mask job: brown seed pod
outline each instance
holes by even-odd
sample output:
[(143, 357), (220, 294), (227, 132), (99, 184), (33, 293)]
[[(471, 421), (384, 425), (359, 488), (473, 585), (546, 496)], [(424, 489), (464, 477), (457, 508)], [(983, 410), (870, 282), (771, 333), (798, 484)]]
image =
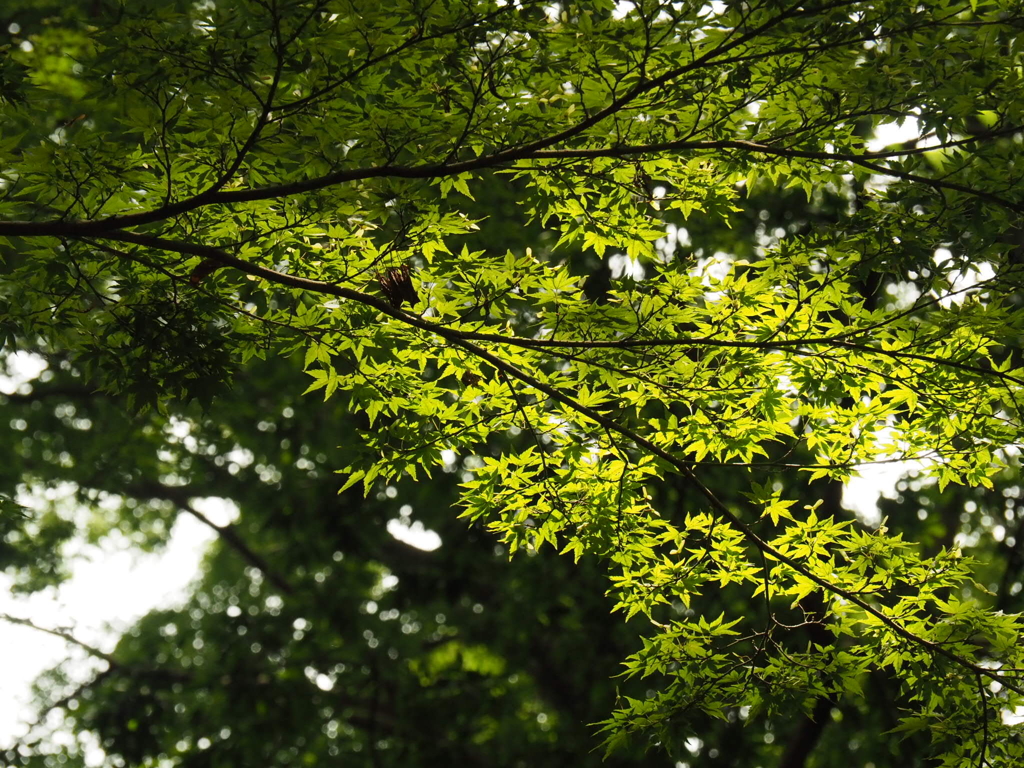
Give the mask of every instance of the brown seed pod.
[(400, 309), (405, 301), (415, 306), (419, 298), (411, 279), (411, 271), (409, 265), (403, 264), (402, 266), (389, 268), (382, 273), (377, 274), (379, 284), (389, 304), (396, 309)]

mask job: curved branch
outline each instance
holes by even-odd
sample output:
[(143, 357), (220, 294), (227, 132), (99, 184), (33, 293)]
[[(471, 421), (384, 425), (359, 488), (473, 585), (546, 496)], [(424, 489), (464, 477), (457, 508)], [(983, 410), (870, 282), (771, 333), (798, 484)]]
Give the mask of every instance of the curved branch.
[(288, 580), (274, 569), (269, 564), (263, 557), (250, 548), (234, 527), (230, 525), (219, 525), (215, 523), (190, 504), (185, 504), (182, 509), (215, 531), (220, 538), (266, 577), (268, 581), (283, 593), (289, 595), (294, 595), (295, 590)]
[(879, 165), (873, 161), (956, 147), (979, 141), (1023, 132), (1024, 126), (1014, 126), (986, 134), (931, 147), (858, 154), (814, 151), (741, 140), (697, 141), (688, 140), (638, 145), (607, 146), (591, 148), (545, 149), (563, 138), (549, 138), (538, 142), (463, 161), (413, 166), (387, 165), (349, 169), (310, 179), (249, 189), (222, 191), (216, 185), (191, 198), (148, 211), (92, 220), (0, 221), (0, 236), (38, 237), (43, 236), (66, 237), (100, 236), (117, 231), (170, 219), (206, 206), (262, 201), (292, 196), (353, 182), (374, 179), (434, 180), (471, 172), (510, 167), (517, 162), (535, 160), (575, 160), (630, 157), (677, 152), (705, 152), (731, 150), (782, 157), (855, 164), (882, 175), (922, 184), (936, 189), (954, 191), (973, 196), (1017, 213), (1024, 213), (1024, 204), (987, 191), (954, 182), (931, 178)]
[(50, 635), (61, 639), (68, 643), (85, 650), (88, 654), (105, 662), (112, 668), (118, 667), (119, 663), (112, 655), (108, 654), (93, 646), (80, 640), (66, 630), (41, 627), (29, 619), (17, 617), (4, 613), (0, 613), (0, 620), (13, 624), (27, 627), (36, 631)]
[(191, 504), (187, 488), (174, 488), (158, 484), (146, 484), (129, 489), (133, 495), (165, 499), (213, 530), (227, 545), (233, 549), (247, 562), (259, 570), (278, 590), (287, 595), (295, 595), (295, 589), (286, 578), (275, 570), (265, 558), (252, 549), (232, 525), (219, 525), (211, 520)]
[[(94, 220), (9, 221), (0, 223), (0, 236), (63, 236), (74, 237), (99, 234), (166, 220), (206, 206), (261, 201), (315, 191), (351, 182), (379, 178), (390, 178), (430, 180), (505, 166), (525, 160), (619, 157), (679, 151), (739, 150), (789, 157), (859, 164), (876, 172), (945, 189), (968, 193), (1017, 212), (1024, 212), (1024, 206), (989, 192), (977, 190), (959, 184), (931, 179), (867, 163), (871, 160), (916, 153), (936, 148), (906, 150), (900, 153), (868, 153), (864, 155), (820, 152), (781, 147), (746, 141), (684, 141), (625, 146), (554, 150), (550, 147), (578, 137), (589, 129), (620, 112), (642, 95), (662, 87), (691, 72), (718, 63), (721, 56), (762, 35), (785, 21), (855, 4), (854, 0), (842, 0), (819, 7), (807, 8), (797, 2), (757, 27), (720, 45), (694, 60), (654, 78), (642, 80), (605, 107), (557, 133), (473, 159), (416, 166), (385, 165), (366, 168), (346, 169), (314, 178), (257, 188), (224, 191), (216, 184), (194, 197), (151, 210)], [(968, 139), (962, 143), (1016, 132), (1017, 128), (1007, 128), (987, 135)], [(959, 146), (959, 141), (947, 146)]]
[(211, 257), (245, 272), (284, 285), (346, 298), (374, 308), (410, 326), (430, 332), (463, 349), (507, 375), (546, 395), (587, 419), (630, 440), (633, 444), (665, 462), (689, 482), (708, 503), (715, 513), (739, 531), (748, 542), (765, 555), (788, 566), (826, 591), (857, 606), (900, 637), (950, 661), (974, 674), (997, 682), (1016, 693), (1024, 695), (1024, 685), (1011, 682), (996, 669), (983, 667), (909, 630), (896, 620), (855, 593), (841, 587), (814, 573), (796, 559), (787, 555), (763, 539), (700, 480), (687, 462), (614, 419), (581, 403), (570, 395), (538, 379), (464, 337), (460, 332), (442, 327), (415, 316), (393, 308), (383, 300), (352, 289), (281, 273), (251, 264), (212, 247), (165, 240), (155, 237), (130, 233), (118, 233), (113, 239), (181, 253)]
[(906, 357), (937, 365), (999, 378), (1024, 386), (1024, 380), (1006, 373), (964, 363), (918, 354), (856, 344), (833, 337), (821, 337), (766, 342), (721, 340), (709, 338), (681, 338), (652, 340), (590, 341), (566, 341), (517, 337), (449, 329), (393, 307), (384, 300), (351, 288), (284, 273), (249, 263), (216, 247), (171, 240), (155, 236), (124, 232), (103, 235), (109, 239), (182, 254), (204, 257), (278, 284), (352, 300), (369, 306), (408, 325), (452, 339), (500, 343), (527, 348), (627, 348), (651, 346), (710, 346), (732, 348), (794, 350), (799, 355), (801, 346), (822, 345), (841, 347), (892, 357)]

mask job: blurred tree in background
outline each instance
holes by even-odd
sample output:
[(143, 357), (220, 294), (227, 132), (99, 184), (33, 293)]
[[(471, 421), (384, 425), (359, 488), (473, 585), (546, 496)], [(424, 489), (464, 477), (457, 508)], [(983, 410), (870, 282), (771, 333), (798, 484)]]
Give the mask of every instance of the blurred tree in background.
[[(185, 606), (149, 613), (108, 654), (87, 647), (101, 670), (86, 680), (65, 664), (38, 681), (39, 725), (2, 757), (7, 765), (81, 765), (93, 737), (116, 766), (363, 765), (1014, 766), (1023, 761), (1021, 603), (1021, 251), (1024, 9), (1017, 2), (498, 2), (494, 0), (286, 0), (115, 4), (92, 2), (4, 4), (0, 86), (0, 330), (8, 372), (32, 358), (43, 372), (0, 398), (1, 563), (22, 592), (43, 590), (67, 579), (69, 542), (123, 537), (144, 551), (163, 547), (178, 516), (193, 516), (218, 534)], [(875, 520), (858, 519), (840, 504), (843, 484), (858, 467), (906, 461), (914, 468)], [(866, 144), (882, 126), (908, 121), (919, 128), (915, 139), (872, 152)], [(203, 499), (220, 499), (236, 516), (228, 525), (209, 519)]]

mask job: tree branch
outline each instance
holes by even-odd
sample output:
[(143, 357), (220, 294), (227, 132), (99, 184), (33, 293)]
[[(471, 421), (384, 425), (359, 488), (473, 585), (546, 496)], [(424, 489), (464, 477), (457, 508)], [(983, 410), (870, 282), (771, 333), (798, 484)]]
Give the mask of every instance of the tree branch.
[(111, 655), (104, 652), (95, 647), (80, 640), (67, 631), (60, 629), (53, 629), (40, 626), (28, 619), (17, 617), (4, 613), (0, 613), (0, 620), (32, 629), (61, 639), (84, 650), (90, 655), (106, 662), (113, 668), (120, 666), (119, 662)]
[[(129, 232), (118, 232), (103, 236), (109, 239), (182, 254), (212, 259), (222, 264), (278, 284), (348, 299), (370, 306), (406, 324), (450, 338), (471, 341), (491, 342), (527, 348), (635, 348), (664, 346), (713, 347), (787, 350), (802, 346), (823, 345), (848, 348), (867, 353), (899, 358), (903, 357), (997, 378), (1024, 386), (1024, 380), (1006, 373), (964, 363), (925, 355), (856, 344), (842, 340), (854, 331), (835, 337), (821, 337), (764, 341), (725, 340), (709, 338), (629, 339), (602, 341), (582, 341), (526, 338), (449, 329), (393, 307), (383, 299), (343, 286), (288, 274), (249, 263), (218, 248)], [(796, 354), (806, 354), (799, 349), (795, 349)]]
[(269, 582), (286, 595), (295, 595), (295, 589), (285, 577), (274, 569), (265, 558), (253, 550), (232, 525), (218, 525), (211, 520), (192, 505), (186, 488), (174, 488), (154, 483), (147, 483), (128, 490), (132, 495), (164, 499), (173, 503), (181, 509), (212, 529), (227, 545), (233, 549), (247, 562), (262, 572)]
[[(671, 152), (736, 150), (787, 157), (858, 164), (877, 173), (920, 183), (936, 188), (967, 193), (1016, 212), (1024, 212), (1024, 205), (990, 192), (880, 166), (869, 161), (948, 148), (1019, 132), (1020, 126), (1009, 127), (935, 147), (860, 154), (830, 153), (776, 146), (748, 141), (680, 141), (639, 145), (555, 150), (549, 148), (574, 138), (622, 110), (642, 95), (663, 86), (691, 72), (717, 63), (716, 58), (754, 39), (787, 20), (853, 4), (853, 0), (844, 0), (821, 7), (805, 8), (796, 3), (756, 28), (686, 64), (649, 80), (643, 80), (604, 108), (558, 133), (472, 159), (418, 166), (400, 166), (390, 165), (342, 170), (319, 177), (257, 188), (225, 191), (221, 189), (229, 176), (225, 175), (209, 188), (195, 196), (151, 210), (93, 220), (12, 221), (0, 222), (0, 236), (37, 236), (78, 237), (105, 233), (170, 219), (206, 206), (258, 201), (285, 197), (361, 180), (391, 178), (431, 180), (476, 171), (507, 166), (522, 160), (607, 158)], [(235, 171), (268, 117), (269, 96), (255, 128), (231, 169)]]
[(933, 188), (961, 192), (987, 201), (1017, 213), (1024, 213), (1024, 205), (989, 192), (953, 182), (930, 178), (879, 165), (871, 160), (905, 156), (955, 147), (985, 139), (1022, 132), (1024, 126), (1016, 126), (987, 134), (932, 147), (859, 154), (821, 152), (739, 140), (705, 141), (681, 141), (584, 149), (546, 150), (557, 140), (552, 139), (463, 161), (417, 166), (387, 165), (341, 171), (312, 179), (248, 189), (222, 191), (215, 186), (191, 198), (148, 211), (92, 220), (0, 221), (0, 236), (38, 237), (42, 236), (67, 237), (102, 236), (107, 233), (174, 218), (188, 212), (211, 205), (225, 205), (282, 198), (357, 181), (385, 178), (431, 180), (477, 171), (511, 166), (515, 162), (534, 160), (573, 160), (628, 157), (677, 152), (705, 152), (731, 150), (789, 158), (811, 159), (829, 163), (844, 162), (859, 165), (876, 173), (922, 184)]
[(185, 504), (181, 508), (186, 512), (215, 531), (220, 538), (253, 566), (265, 575), (269, 582), (284, 594), (295, 595), (295, 589), (285, 577), (269, 565), (266, 559), (250, 548), (246, 542), (238, 533), (233, 525), (219, 525), (213, 522), (190, 504)]
[(1024, 696), (1024, 685), (1011, 682), (996, 669), (982, 667), (909, 630), (897, 621), (856, 594), (830, 582), (808, 569), (797, 560), (785, 554), (763, 539), (698, 478), (688, 463), (626, 426), (598, 411), (582, 404), (571, 396), (547, 384), (464, 337), (460, 332), (440, 326), (392, 307), (383, 300), (355, 290), (283, 273), (257, 266), (212, 247), (166, 240), (151, 236), (132, 233), (119, 233), (109, 238), (170, 251), (214, 258), (227, 265), (279, 284), (345, 298), (370, 306), (408, 325), (430, 332), (463, 349), (497, 369), (551, 398), (590, 420), (629, 439), (638, 447), (664, 461), (690, 482), (720, 518), (725, 520), (742, 534), (744, 538), (765, 555), (788, 566), (825, 590), (857, 606), (878, 620), (897, 635), (976, 674), (1000, 683), (1008, 689)]

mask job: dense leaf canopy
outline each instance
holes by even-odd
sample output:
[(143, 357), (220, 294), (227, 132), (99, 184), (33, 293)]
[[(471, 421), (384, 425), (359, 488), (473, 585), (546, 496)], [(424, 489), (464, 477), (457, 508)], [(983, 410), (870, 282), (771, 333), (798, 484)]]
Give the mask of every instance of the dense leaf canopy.
[[(42, 700), (126, 765), (368, 764), (568, 765), (594, 760), (703, 765), (834, 764), (1019, 766), (1023, 760), (1024, 646), (1019, 608), (1023, 511), (1017, 509), (1024, 331), (1024, 7), (1015, 0), (666, 2), (443, 0), (211, 0), (195, 3), (12, 4), (0, 77), (0, 329), (8, 365), (27, 352), (45, 363), (45, 373), (5, 397), (4, 493), (62, 487), (93, 511), (85, 528), (94, 540), (121, 531), (141, 546), (158, 546), (179, 513), (205, 519), (220, 535), (188, 607), (149, 614), (83, 684), (56, 670), (39, 686)], [(80, 518), (55, 501), (26, 516), (5, 509), (3, 563), (27, 591), (60, 582)], [(882, 522), (856, 518), (838, 503), (843, 483), (859, 468), (901, 461), (918, 472)], [(8, 752), (11, 765), (82, 761), (82, 749), (39, 736)], [(387, 533), (414, 518), (441, 533), (441, 549), (424, 553)], [(240, 515), (230, 526), (207, 520), (196, 499), (230, 498)], [(882, 147), (870, 140), (889, 125), (917, 126), (913, 140)]]

